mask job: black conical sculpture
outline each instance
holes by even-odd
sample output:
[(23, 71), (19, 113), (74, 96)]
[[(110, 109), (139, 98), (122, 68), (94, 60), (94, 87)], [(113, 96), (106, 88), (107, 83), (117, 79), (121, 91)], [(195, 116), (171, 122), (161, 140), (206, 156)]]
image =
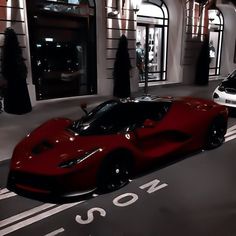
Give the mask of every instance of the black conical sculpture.
[(131, 64), (128, 49), (128, 43), (127, 39), (125, 35), (122, 35), (119, 40), (119, 43), (116, 55), (116, 59), (114, 65), (113, 77), (114, 79), (114, 86), (113, 95), (116, 97), (121, 98), (125, 98), (130, 97), (131, 92), (130, 85), (130, 74)]
[(7, 87), (5, 91), (4, 98), (4, 111), (8, 113), (15, 114), (24, 114), (30, 112), (32, 109), (30, 98), (26, 81), (27, 73), (27, 68), (24, 59), (22, 55), (22, 51), (18, 41), (17, 36), (15, 32), (12, 28), (7, 28), (4, 33), (5, 37), (4, 40), (4, 44), (2, 50), (2, 58), (1, 67), (3, 76), (7, 82)]

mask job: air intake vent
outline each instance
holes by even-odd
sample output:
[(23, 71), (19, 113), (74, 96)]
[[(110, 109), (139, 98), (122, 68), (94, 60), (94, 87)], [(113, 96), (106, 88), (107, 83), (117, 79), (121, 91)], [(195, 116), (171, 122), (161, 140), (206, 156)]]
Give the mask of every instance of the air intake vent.
[(37, 155), (42, 153), (42, 152), (52, 148), (54, 146), (46, 140), (43, 140), (42, 142), (35, 146), (32, 150), (32, 154)]
[(225, 92), (231, 94), (236, 94), (236, 89), (232, 88), (225, 88)]

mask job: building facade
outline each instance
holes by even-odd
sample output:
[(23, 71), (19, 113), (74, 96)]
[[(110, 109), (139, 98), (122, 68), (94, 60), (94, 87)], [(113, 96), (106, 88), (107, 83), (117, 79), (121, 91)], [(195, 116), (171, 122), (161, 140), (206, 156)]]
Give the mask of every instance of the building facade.
[[(199, 66), (198, 60), (203, 45), (207, 39), (209, 50), (209, 80), (217, 76), (225, 76), (236, 67), (236, 35), (234, 23), (236, 19), (236, 12), (233, 4), (218, 1), (182, 0), (90, 0), (40, 0), (36, 1), (24, 0), (0, 0), (0, 26), (1, 46), (3, 45), (4, 31), (8, 26), (16, 30), (28, 69), (28, 86), (33, 104), (43, 100), (80, 96), (101, 95), (111, 95), (113, 91), (113, 69), (120, 35), (125, 35), (128, 40), (129, 53), (132, 66), (130, 73), (131, 89), (136, 92), (141, 87), (169, 83), (180, 83), (191, 84), (195, 83)], [(142, 63), (141, 67), (138, 66), (137, 60), (139, 56)]]

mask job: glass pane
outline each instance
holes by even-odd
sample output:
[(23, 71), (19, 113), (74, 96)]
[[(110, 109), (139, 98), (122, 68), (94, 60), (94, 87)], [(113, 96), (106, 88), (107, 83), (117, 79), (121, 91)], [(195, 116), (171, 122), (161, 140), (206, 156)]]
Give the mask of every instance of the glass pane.
[(75, 14), (81, 16), (85, 15), (89, 15), (89, 7), (88, 2), (82, 3), (82, 1), (78, 0), (59, 0), (51, 2), (43, 1), (44, 2), (43, 4), (39, 4), (39, 8), (45, 11), (49, 11), (66, 14)]
[[(163, 19), (155, 18), (149, 17), (151, 18), (143, 16), (138, 16), (137, 19), (140, 24), (141, 22), (147, 24), (163, 25), (164, 24), (164, 20)], [(167, 20), (166, 22), (168, 22)]]
[(210, 66), (209, 75), (218, 75), (219, 73), (220, 63), (221, 55), (220, 54), (222, 46), (222, 40), (223, 22), (223, 18), (221, 13), (219, 10), (215, 9), (216, 10), (208, 10), (209, 18), (209, 26), (210, 30), (209, 35), (210, 58)]
[(149, 49), (149, 54), (148, 59), (149, 57), (148, 68), (148, 79), (151, 80), (159, 80), (159, 73), (156, 73), (161, 70), (161, 54), (162, 36), (162, 28), (152, 27), (150, 27), (149, 30), (149, 43), (148, 41)]
[(85, 53), (86, 49), (85, 45), (77, 44), (70, 42), (37, 42), (36, 45), (36, 55), (37, 55), (35, 68), (39, 78), (40, 93), (39, 98), (50, 97), (58, 97), (63, 94), (65, 96), (70, 96), (77, 95), (82, 92), (82, 85), (86, 80), (86, 74)]
[(161, 80), (160, 73), (162, 65), (161, 62), (162, 54), (161, 49), (162, 51), (162, 28), (161, 28), (148, 25), (146, 26), (138, 26), (137, 29), (136, 34), (137, 32), (136, 39), (136, 63), (137, 67), (139, 70), (139, 81), (144, 83), (145, 79), (145, 58), (146, 32), (147, 26), (149, 30), (148, 43), (148, 60), (147, 64), (148, 74), (148, 81)]
[(216, 61), (218, 54), (218, 41), (219, 33), (217, 32), (211, 32), (213, 31), (210, 32), (209, 43), (210, 63), (210, 68), (214, 68), (218, 65), (216, 65), (217, 61)]
[(139, 73), (139, 80), (140, 82), (144, 82), (145, 79), (144, 76), (145, 52), (145, 45), (146, 31), (146, 27), (144, 26), (137, 26), (136, 35), (136, 65), (138, 69)]
[(208, 10), (208, 16), (210, 25), (211, 24), (218, 24), (222, 23), (220, 21), (219, 14), (220, 14), (218, 10)]
[[(139, 69), (139, 82), (145, 82), (145, 76), (148, 81), (154, 81), (161, 80), (166, 78), (163, 74), (166, 69), (166, 55), (167, 51), (165, 47), (167, 48), (167, 44), (168, 10), (163, 2), (159, 8), (156, 4), (156, 0), (148, 1), (148, 3), (143, 3), (138, 13), (137, 20), (138, 24), (136, 32), (136, 43), (138, 43), (136, 51), (137, 57), (136, 55), (137, 60), (143, 61), (143, 65), (140, 69), (137, 61), (137, 66)], [(148, 31), (148, 36), (146, 40), (146, 34)]]
[(157, 6), (152, 4), (143, 3), (141, 6), (139, 12), (138, 10), (138, 15), (142, 16), (157, 17), (163, 18), (164, 17), (163, 12), (160, 7)]
[(168, 18), (169, 16), (168, 17), (168, 12), (166, 6), (163, 4), (162, 8), (164, 12), (164, 18)]
[[(95, 26), (95, 19), (90, 16), (89, 21), (89, 25), (87, 18), (69, 14), (64, 14), (60, 12), (55, 13), (45, 14), (46, 10), (41, 11), (43, 6), (50, 3), (69, 8), (70, 6), (74, 6), (75, 1), (69, 1), (56, 1), (35, 1), (27, 0), (27, 12), (29, 28), (29, 33), (31, 58), (33, 83), (35, 84), (37, 100), (65, 97), (86, 95), (96, 93), (96, 62), (94, 42)], [(35, 16), (37, 16), (37, 20), (35, 20)], [(37, 7), (40, 5), (41, 9)]]
[(211, 75), (215, 75), (216, 73), (215, 74), (215, 69), (210, 69), (209, 72), (210, 77)]

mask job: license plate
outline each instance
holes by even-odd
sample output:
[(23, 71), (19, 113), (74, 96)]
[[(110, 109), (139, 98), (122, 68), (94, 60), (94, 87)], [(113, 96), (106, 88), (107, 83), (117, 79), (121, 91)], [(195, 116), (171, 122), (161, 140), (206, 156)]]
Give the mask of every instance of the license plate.
[(226, 103), (231, 104), (236, 104), (236, 101), (228, 100), (226, 98)]

